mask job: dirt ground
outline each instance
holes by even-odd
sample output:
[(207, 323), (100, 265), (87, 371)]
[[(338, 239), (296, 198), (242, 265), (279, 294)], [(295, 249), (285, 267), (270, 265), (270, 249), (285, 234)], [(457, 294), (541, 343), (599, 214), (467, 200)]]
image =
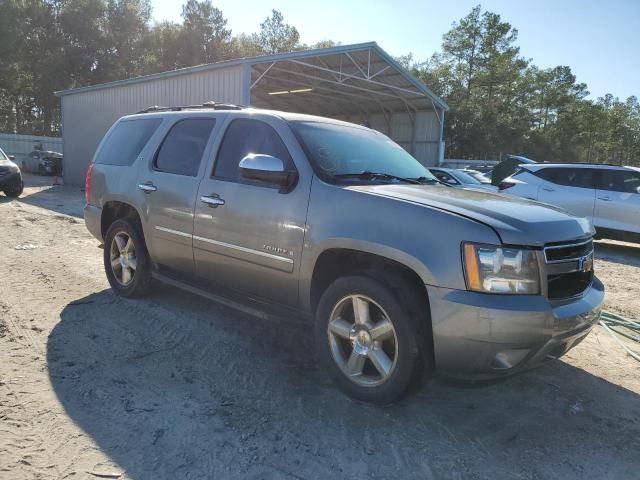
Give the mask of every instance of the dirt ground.
[[(30, 177), (23, 197), (14, 201), (0, 195), (0, 479), (207, 479), (211, 478), (288, 479), (315, 478), (640, 479), (640, 364), (626, 355), (600, 326), (564, 358), (503, 382), (479, 387), (454, 385), (437, 379), (413, 396), (385, 409), (360, 403), (343, 396), (315, 366), (310, 341), (311, 329), (300, 325), (266, 323), (163, 285), (148, 299), (135, 301), (114, 297), (103, 274), (98, 243), (87, 233), (82, 220), (83, 201), (78, 188), (50, 186), (51, 178)], [(640, 319), (640, 246), (598, 241), (596, 268), (607, 289), (606, 309)]]

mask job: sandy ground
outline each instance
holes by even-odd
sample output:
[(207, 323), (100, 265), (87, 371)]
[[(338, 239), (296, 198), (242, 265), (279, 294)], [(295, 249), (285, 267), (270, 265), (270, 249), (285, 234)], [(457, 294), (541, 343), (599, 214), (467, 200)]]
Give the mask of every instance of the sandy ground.
[[(640, 364), (628, 357), (600, 327), (563, 359), (503, 382), (479, 387), (453, 385), (437, 379), (415, 395), (393, 406), (382, 408), (356, 402), (340, 394), (315, 365), (310, 344), (311, 329), (296, 325), (265, 323), (191, 295), (160, 286), (149, 299), (134, 301), (118, 298), (111, 293), (101, 267), (101, 251), (85, 229), (81, 216), (83, 202), (79, 189), (49, 186), (51, 179), (30, 176), (24, 196), (15, 202), (0, 195), (0, 479), (86, 479), (314, 478), (631, 479), (640, 477)], [(640, 246), (598, 241), (596, 267), (607, 288), (606, 308), (640, 319)]]

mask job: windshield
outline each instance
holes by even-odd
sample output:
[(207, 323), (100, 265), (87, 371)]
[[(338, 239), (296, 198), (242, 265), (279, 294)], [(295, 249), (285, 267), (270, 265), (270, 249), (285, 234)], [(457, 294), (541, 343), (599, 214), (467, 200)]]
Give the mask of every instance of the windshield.
[(7, 157), (2, 149), (0, 149), (0, 161), (4, 160), (8, 160), (8, 157)]
[(435, 180), (432, 174), (421, 164), (401, 147), (386, 136), (373, 130), (329, 123), (301, 121), (294, 121), (289, 123), (304, 147), (319, 176), (325, 180), (334, 181), (395, 181), (391, 178), (372, 177), (362, 178), (348, 178), (350, 174), (360, 174), (364, 172), (371, 172), (409, 179)]
[(452, 174), (463, 184), (480, 184), (481, 182), (469, 174), (465, 172), (461, 171), (456, 171), (456, 172)]

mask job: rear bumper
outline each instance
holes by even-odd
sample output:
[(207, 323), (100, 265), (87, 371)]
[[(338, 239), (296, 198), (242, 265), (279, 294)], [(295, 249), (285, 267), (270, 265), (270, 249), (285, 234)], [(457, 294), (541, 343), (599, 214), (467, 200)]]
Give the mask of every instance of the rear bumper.
[(427, 286), (432, 317), (436, 368), (447, 376), (472, 379), (489, 379), (513, 374), (540, 363), (548, 358), (558, 358), (583, 340), (600, 318), (600, 306), (604, 297), (604, 286), (596, 277), (591, 285), (580, 297), (568, 301), (551, 303), (543, 296), (510, 296), (485, 294)]
[(19, 186), (22, 181), (22, 176), (20, 170), (16, 171), (10, 171), (4, 175), (0, 177), (0, 191), (7, 189), (13, 189)]
[(101, 228), (101, 215), (102, 209), (99, 207), (90, 204), (86, 204), (84, 208), (84, 216), (85, 224), (89, 232), (97, 239), (101, 242), (103, 241), (102, 233)]

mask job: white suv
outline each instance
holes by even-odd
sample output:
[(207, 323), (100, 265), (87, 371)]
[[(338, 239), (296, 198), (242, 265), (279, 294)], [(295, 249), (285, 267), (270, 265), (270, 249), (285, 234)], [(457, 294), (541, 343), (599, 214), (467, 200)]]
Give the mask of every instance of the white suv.
[(542, 164), (522, 164), (515, 173), (501, 182), (499, 188), (501, 192), (536, 200), (560, 207), (572, 213), (588, 218), (596, 228), (598, 236), (621, 240), (640, 242), (640, 168), (598, 164)]

